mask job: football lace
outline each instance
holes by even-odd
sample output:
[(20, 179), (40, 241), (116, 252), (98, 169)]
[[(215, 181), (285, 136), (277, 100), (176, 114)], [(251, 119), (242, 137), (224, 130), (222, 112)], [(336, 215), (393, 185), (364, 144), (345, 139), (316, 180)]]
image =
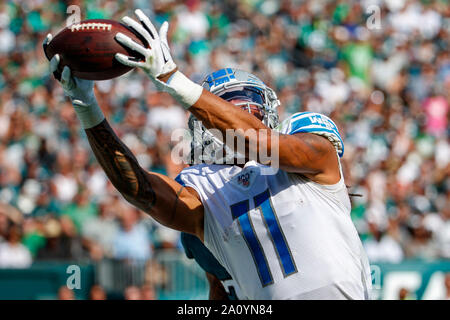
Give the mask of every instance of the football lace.
[(70, 26), (71, 31), (73, 32), (77, 31), (92, 30), (96, 30), (94, 29), (109, 31), (111, 30), (112, 26), (111, 24), (103, 23), (78, 23), (80, 24), (75, 24)]

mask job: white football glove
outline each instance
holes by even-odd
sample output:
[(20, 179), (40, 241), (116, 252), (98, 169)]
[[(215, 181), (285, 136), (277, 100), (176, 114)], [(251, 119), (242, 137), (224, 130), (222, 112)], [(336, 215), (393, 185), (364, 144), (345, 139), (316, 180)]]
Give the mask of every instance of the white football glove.
[[(57, 69), (60, 62), (60, 56), (57, 54), (50, 59), (50, 71), (61, 84), (65, 94), (70, 97), (75, 110), (83, 128), (86, 129), (90, 128), (100, 123), (105, 118), (101, 110), (98, 105), (94, 92), (94, 81), (81, 79), (72, 76), (70, 68), (66, 65), (61, 73), (61, 75)], [(49, 44), (52, 39), (52, 35), (48, 34), (44, 41), (43, 45), (44, 49)]]
[(176, 65), (171, 56), (167, 40), (167, 34), (169, 26), (167, 21), (162, 24), (159, 34), (147, 16), (139, 9), (134, 12), (140, 21), (140, 24), (126, 15), (122, 20), (125, 24), (137, 32), (146, 40), (150, 47), (151, 48), (146, 48), (140, 44), (137, 43), (127, 36), (121, 33), (117, 33), (115, 37), (116, 40), (123, 45), (143, 55), (146, 61), (136, 61), (136, 58), (127, 56), (118, 52), (115, 57), (121, 63), (130, 67), (139, 67), (151, 77), (156, 78), (162, 75), (167, 74), (176, 69)]
[(193, 105), (199, 98), (202, 92), (202, 87), (188, 79), (186, 76), (179, 71), (174, 72), (166, 83), (159, 80), (158, 77), (174, 71), (177, 67), (171, 56), (167, 40), (167, 36), (169, 25), (167, 21), (163, 23), (158, 33), (148, 17), (139, 9), (134, 12), (140, 21), (140, 24), (134, 20), (126, 16), (121, 20), (128, 26), (137, 32), (146, 40), (151, 48), (147, 48), (142, 45), (137, 43), (127, 36), (121, 33), (117, 33), (115, 38), (119, 43), (128, 48), (135, 51), (144, 56), (144, 61), (139, 61), (135, 58), (119, 53), (115, 55), (116, 60), (125, 65), (131, 67), (139, 67), (146, 73), (155, 84), (158, 89), (169, 93), (186, 109)]

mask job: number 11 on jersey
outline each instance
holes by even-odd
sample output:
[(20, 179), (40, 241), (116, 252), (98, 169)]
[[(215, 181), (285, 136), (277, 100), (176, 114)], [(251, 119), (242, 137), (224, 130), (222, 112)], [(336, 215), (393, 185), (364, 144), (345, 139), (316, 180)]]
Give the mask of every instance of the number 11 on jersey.
[[(253, 198), (255, 207), (260, 213), (264, 222), (278, 258), (284, 277), (286, 277), (297, 272), (297, 268), (288, 245), (284, 234), (281, 228), (270, 198), (270, 192), (268, 188), (267, 190)], [(254, 230), (253, 224), (249, 216), (249, 199), (235, 204), (230, 207), (234, 219), (238, 219), (240, 228), (248, 247), (251, 252), (263, 287), (273, 284), (273, 277), (268, 264), (266, 256), (258, 238)]]

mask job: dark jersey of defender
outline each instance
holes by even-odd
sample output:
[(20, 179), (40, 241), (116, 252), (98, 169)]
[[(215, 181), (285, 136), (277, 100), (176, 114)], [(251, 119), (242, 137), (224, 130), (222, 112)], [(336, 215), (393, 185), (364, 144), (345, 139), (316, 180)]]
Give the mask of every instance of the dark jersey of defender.
[[(217, 277), (221, 281), (229, 280), (232, 279), (230, 275), (226, 270), (217, 260), (212, 254), (196, 236), (182, 232), (181, 235), (181, 241), (185, 251), (186, 255), (189, 259), (194, 259), (200, 266), (203, 270)], [(227, 293), (230, 300), (238, 300), (236, 294), (234, 290), (226, 290)]]

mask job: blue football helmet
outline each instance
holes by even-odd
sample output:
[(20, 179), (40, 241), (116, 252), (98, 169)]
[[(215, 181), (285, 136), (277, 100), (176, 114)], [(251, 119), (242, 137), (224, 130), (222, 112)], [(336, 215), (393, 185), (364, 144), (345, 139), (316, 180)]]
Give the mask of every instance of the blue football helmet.
[[(220, 97), (227, 101), (240, 100), (241, 102), (233, 104), (247, 110), (251, 114), (251, 106), (257, 107), (262, 115), (261, 121), (268, 127), (272, 129), (276, 127), (279, 123), (279, 118), (276, 108), (281, 104), (275, 92), (256, 76), (245, 71), (233, 68), (224, 68), (216, 71), (208, 75), (202, 83), (203, 88)], [(242, 159), (243, 156), (233, 151), (209, 131), (192, 115), (189, 117), (189, 128), (192, 136), (190, 160), (192, 164), (201, 163), (229, 163), (235, 159)]]

